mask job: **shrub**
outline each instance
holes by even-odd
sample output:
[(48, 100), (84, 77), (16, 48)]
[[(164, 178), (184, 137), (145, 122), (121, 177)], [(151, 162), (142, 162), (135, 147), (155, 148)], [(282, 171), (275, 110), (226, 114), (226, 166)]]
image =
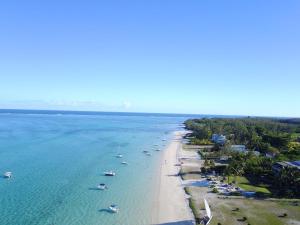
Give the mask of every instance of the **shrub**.
[(217, 188), (213, 188), (212, 192), (215, 193), (219, 193), (218, 189)]

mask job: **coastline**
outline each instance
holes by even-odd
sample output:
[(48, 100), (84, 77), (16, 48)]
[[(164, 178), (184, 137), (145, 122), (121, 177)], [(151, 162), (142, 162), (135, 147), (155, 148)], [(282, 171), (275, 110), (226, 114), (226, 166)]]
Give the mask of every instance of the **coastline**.
[(156, 193), (156, 197), (152, 211), (152, 218), (153, 224), (171, 224), (189, 225), (194, 224), (194, 217), (190, 208), (186, 194), (183, 188), (181, 178), (177, 175), (180, 169), (180, 166), (176, 165), (178, 162), (178, 158), (179, 152), (182, 147), (182, 138), (186, 131), (175, 131), (173, 137), (173, 138), (164, 151), (160, 164), (160, 170), (158, 180), (158, 188)]

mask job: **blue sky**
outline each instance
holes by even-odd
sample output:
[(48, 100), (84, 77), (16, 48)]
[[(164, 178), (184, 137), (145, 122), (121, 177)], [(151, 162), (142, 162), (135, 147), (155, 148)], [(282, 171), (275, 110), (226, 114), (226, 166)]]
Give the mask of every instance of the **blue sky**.
[(266, 0), (236, 1), (227, 0), (221, 1), (196, 0), (192, 1), (163, 0), (135, 1), (17, 1), (11, 0), (0, 2), (0, 108), (61, 109), (111, 111), (159, 112), (278, 116), (300, 116), (300, 12), (300, 1), (270, 1)]

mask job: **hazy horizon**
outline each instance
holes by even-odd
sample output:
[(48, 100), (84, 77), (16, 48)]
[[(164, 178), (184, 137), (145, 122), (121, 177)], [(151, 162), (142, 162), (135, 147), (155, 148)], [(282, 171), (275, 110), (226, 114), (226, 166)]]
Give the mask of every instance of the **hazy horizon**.
[(0, 113), (21, 113), (21, 114), (25, 112), (34, 112), (43, 113), (47, 114), (47, 112), (62, 112), (68, 114), (72, 114), (72, 112), (77, 113), (80, 115), (84, 115), (84, 113), (99, 114), (130, 114), (142, 114), (140, 115), (146, 114), (155, 115), (155, 114), (160, 115), (164, 115), (185, 116), (189, 116), (193, 117), (202, 116), (200, 117), (207, 116), (226, 117), (230, 118), (231, 117), (247, 117), (268, 118), (285, 118), (296, 119), (300, 118), (300, 117), (296, 117), (276, 116), (271, 116), (263, 115), (259, 116), (255, 115), (249, 115), (219, 114), (199, 114), (183, 113), (161, 112), (146, 112), (124, 111), (107, 111), (85, 110), (72, 110), (50, 109), (32, 109), (26, 108), (28, 109), (14, 108), (16, 109), (8, 108), (0, 108)]

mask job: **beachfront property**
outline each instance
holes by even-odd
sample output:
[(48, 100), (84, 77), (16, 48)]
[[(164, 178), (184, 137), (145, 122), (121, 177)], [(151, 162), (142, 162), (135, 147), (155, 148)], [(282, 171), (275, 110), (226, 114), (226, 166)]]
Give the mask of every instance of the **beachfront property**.
[(224, 162), (228, 161), (231, 157), (227, 155), (224, 155), (220, 156), (219, 160), (222, 162)]
[(212, 141), (213, 142), (217, 144), (223, 145), (224, 143), (225, 145), (226, 140), (226, 136), (225, 136), (221, 134), (213, 134), (211, 139)]
[(292, 167), (297, 168), (300, 172), (300, 161), (296, 161), (288, 162), (284, 161), (282, 162), (277, 162), (272, 166), (272, 170), (275, 174), (279, 174), (283, 168)]

